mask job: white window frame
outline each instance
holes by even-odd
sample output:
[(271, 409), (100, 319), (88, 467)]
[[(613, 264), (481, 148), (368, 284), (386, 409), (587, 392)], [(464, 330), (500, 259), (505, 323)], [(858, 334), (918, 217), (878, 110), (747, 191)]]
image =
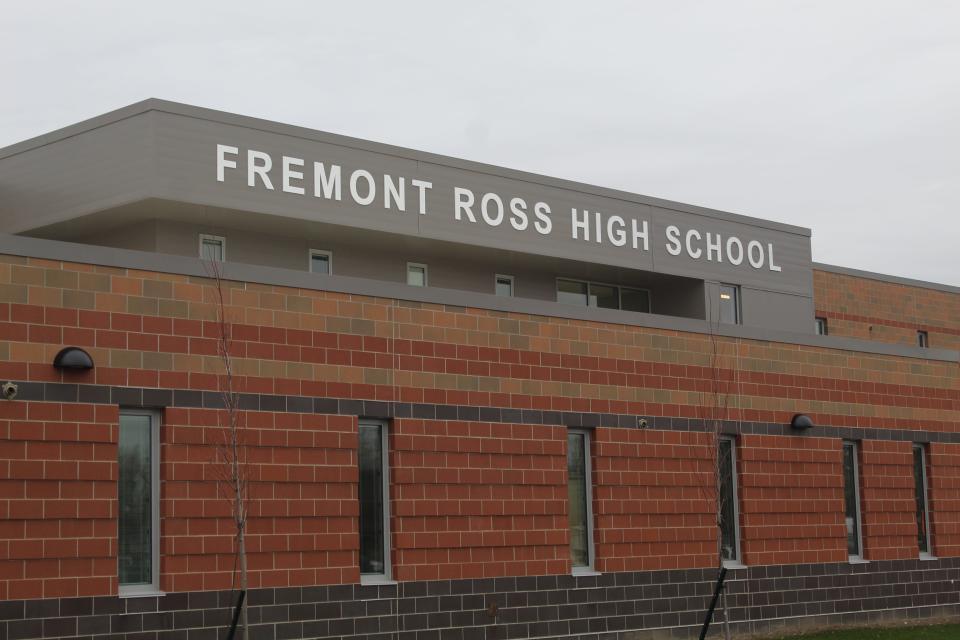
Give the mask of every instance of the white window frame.
[(510, 292), (509, 296), (501, 296), (504, 297), (514, 297), (516, 292), (515, 289), (515, 277), (511, 275), (499, 274), (495, 274), (495, 284), (494, 291), (495, 295), (499, 295), (496, 292), (497, 286), (501, 280), (509, 282), (510, 288)]
[(912, 453), (919, 450), (921, 454), (921, 470), (923, 487), (924, 513), (926, 528), (926, 542), (927, 552), (920, 551), (919, 554), (920, 559), (928, 560), (936, 558), (933, 551), (933, 544), (930, 517), (929, 488), (927, 472), (927, 447), (922, 443), (913, 443)]
[[(733, 506), (733, 512), (735, 535), (736, 542), (735, 549), (735, 559), (723, 560), (723, 566), (729, 569), (736, 569), (745, 567), (742, 561), (742, 532), (740, 526), (739, 495), (737, 465), (737, 440), (736, 436), (730, 435), (721, 435), (718, 441), (729, 441), (731, 444), (730, 451), (731, 479)], [(719, 457), (720, 454), (718, 442), (716, 455)]]
[(221, 249), (221, 261), (226, 262), (226, 238), (223, 236), (199, 233), (198, 254), (201, 259), (205, 259), (203, 252), (203, 246), (205, 241), (215, 241), (220, 243)]
[(308, 271), (312, 273), (319, 273), (312, 270), (313, 258), (317, 256), (323, 256), (327, 258), (328, 270), (327, 274), (321, 274), (324, 275), (333, 275), (333, 255), (332, 251), (315, 249), (310, 249), (308, 253)]
[[(370, 419), (360, 419), (358, 423), (358, 429), (367, 426), (379, 427), (381, 435), (383, 498), (383, 535), (384, 573), (360, 573), (360, 584), (376, 584), (393, 583), (392, 574), (391, 540), (390, 521), (390, 495), (388, 433), (389, 426), (387, 421)], [(359, 455), (358, 457), (358, 473), (359, 471)]]
[(424, 282), (423, 287), (429, 286), (428, 269), (428, 265), (424, 263), (408, 262), (407, 263), (405, 275), (406, 275), (405, 283), (409, 286), (419, 286), (409, 284), (409, 277), (410, 271), (412, 267), (418, 268), (422, 268), (423, 272), (423, 278)]
[(596, 574), (595, 563), (594, 522), (592, 504), (593, 500), (591, 446), (592, 442), (592, 430), (580, 428), (569, 428), (567, 433), (581, 434), (584, 438), (585, 484), (586, 515), (587, 527), (588, 564), (584, 566), (571, 566), (571, 573), (578, 575), (591, 575)]
[(118, 597), (130, 597), (162, 595), (160, 588), (160, 528), (161, 524), (160, 513), (160, 413), (155, 410), (136, 408), (120, 408), (120, 415), (129, 415), (146, 416), (150, 418), (151, 440), (151, 462), (152, 540), (151, 569), (152, 583), (148, 585), (118, 585)]
[(929, 335), (928, 331), (922, 330), (917, 330), (917, 341), (918, 347), (923, 348), (929, 348)]
[(822, 316), (815, 316), (815, 329), (818, 335), (824, 336), (828, 335), (829, 330), (827, 318)]
[(861, 504), (861, 494), (859, 480), (860, 473), (859, 456), (859, 446), (856, 441), (844, 440), (841, 445), (845, 448), (848, 446), (852, 447), (853, 453), (853, 473), (856, 511), (855, 515), (857, 526), (859, 554), (848, 554), (848, 562), (853, 563), (865, 563), (863, 540), (863, 522)]

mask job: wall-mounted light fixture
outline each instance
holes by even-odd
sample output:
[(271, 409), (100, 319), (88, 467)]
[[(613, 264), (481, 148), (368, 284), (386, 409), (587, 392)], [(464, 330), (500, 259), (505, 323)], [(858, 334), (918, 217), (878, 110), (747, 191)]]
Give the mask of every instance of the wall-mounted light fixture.
[(92, 359), (88, 353), (82, 349), (77, 347), (65, 347), (56, 354), (53, 364), (54, 367), (60, 369), (87, 370), (92, 369), (94, 366)]
[(790, 425), (791, 428), (799, 430), (803, 430), (808, 429), (814, 426), (814, 424), (810, 417), (804, 414), (795, 414), (792, 419)]

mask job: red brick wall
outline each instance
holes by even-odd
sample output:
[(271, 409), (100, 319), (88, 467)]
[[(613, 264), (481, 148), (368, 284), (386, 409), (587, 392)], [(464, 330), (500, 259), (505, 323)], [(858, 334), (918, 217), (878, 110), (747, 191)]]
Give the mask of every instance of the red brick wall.
[(399, 580), (451, 579), (564, 573), (570, 571), (566, 470), (566, 428), (554, 426), (429, 420), (399, 419), (393, 422), (391, 445), (391, 498), (395, 576)]
[(703, 433), (604, 428), (596, 430), (594, 441), (594, 505), (597, 570), (601, 572), (651, 570), (715, 566), (717, 562), (717, 530), (713, 505), (716, 501), (712, 478), (711, 435)]
[(960, 555), (960, 444), (932, 443), (928, 447), (929, 497), (933, 555), (941, 557), (955, 557)]
[(871, 560), (916, 559), (919, 553), (916, 537), (912, 442), (865, 440), (859, 443), (861, 478), (861, 503), (863, 526), (862, 531), (865, 559)]
[(844, 513), (841, 440), (824, 438), (745, 435), (739, 439), (740, 509), (741, 513), (743, 562), (748, 565), (839, 562), (847, 560)]
[(829, 334), (884, 342), (911, 345), (917, 345), (916, 331), (921, 330), (928, 331), (930, 347), (958, 350), (960, 346), (960, 294), (915, 286), (899, 284), (823, 271), (814, 270), (814, 299), (817, 316), (827, 317)]
[[(728, 418), (785, 424), (795, 412), (808, 413), (821, 425), (956, 432), (960, 416), (958, 364), (745, 340), (720, 339), (719, 371), (710, 367), (713, 346), (707, 336), (636, 327), (457, 308), (234, 282), (226, 289), (239, 391), (263, 393), (692, 418), (702, 415), (715, 379), (734, 381)], [(393, 426), (395, 568), (398, 577), (564, 572), (568, 566), (563, 429), (400, 419)], [(2, 256), (0, 260), (0, 380), (63, 382), (215, 391), (218, 387), (214, 290), (205, 279)], [(0, 597), (13, 598), (116, 592), (116, 406), (16, 401), (0, 404)], [(252, 584), (273, 586), (357, 581), (356, 418), (252, 411), (246, 415), (254, 443), (250, 453), (258, 479), (250, 534)], [(714, 565), (712, 512), (696, 483), (707, 456), (702, 435), (670, 431), (602, 428), (596, 431), (594, 464), (597, 565), (603, 571)], [(743, 436), (741, 456), (743, 547), (747, 562), (823, 560), (844, 547), (828, 512), (843, 513), (838, 497), (839, 441)], [(162, 424), (163, 589), (218, 589), (230, 583), (230, 528), (210, 474), (216, 411), (168, 408)], [(867, 442), (863, 443), (863, 491), (867, 558), (916, 557), (909, 443)], [(87, 348), (97, 365), (90, 373), (60, 373), (50, 363), (65, 343)], [(960, 551), (950, 536), (960, 522), (960, 511), (945, 507), (934, 515), (935, 548), (941, 556)], [(940, 474), (944, 457), (932, 449), (933, 502), (942, 505), (955, 464)], [(427, 485), (408, 479), (442, 469), (460, 472)], [(480, 461), (501, 472), (498, 483), (485, 481)], [(477, 522), (465, 509), (488, 509)], [(458, 447), (494, 447), (478, 455)], [(432, 506), (453, 513), (417, 513)]]

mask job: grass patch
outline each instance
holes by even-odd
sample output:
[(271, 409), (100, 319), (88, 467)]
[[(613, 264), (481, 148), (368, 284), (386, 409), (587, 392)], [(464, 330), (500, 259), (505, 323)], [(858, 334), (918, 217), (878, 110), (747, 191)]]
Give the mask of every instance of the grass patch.
[(779, 640), (956, 640), (960, 639), (960, 624), (917, 626), (834, 630), (802, 635), (788, 636)]

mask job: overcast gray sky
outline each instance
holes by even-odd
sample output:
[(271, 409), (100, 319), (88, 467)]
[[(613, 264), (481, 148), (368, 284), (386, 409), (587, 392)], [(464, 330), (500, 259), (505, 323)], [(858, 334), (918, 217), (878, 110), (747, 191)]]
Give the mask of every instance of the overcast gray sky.
[(812, 228), (814, 260), (960, 286), (960, 1), (696, 2), (310, 2), (124, 2), (5, 3), (0, 21), (3, 99), (0, 103), (0, 147), (148, 97), (164, 98), (711, 207)]

